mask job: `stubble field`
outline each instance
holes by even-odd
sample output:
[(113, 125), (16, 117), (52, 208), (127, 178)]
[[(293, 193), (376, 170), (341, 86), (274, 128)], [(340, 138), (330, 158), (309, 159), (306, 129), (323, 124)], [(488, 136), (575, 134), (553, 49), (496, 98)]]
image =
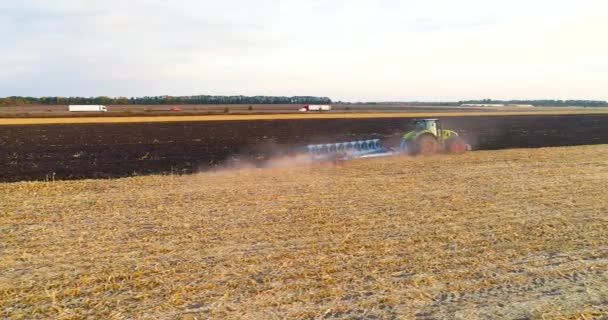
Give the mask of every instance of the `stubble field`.
[(425, 319), (586, 319), (608, 317), (608, 145), (575, 147), (473, 152), (462, 156), (440, 156), (424, 158), (391, 158), (352, 162), (342, 166), (311, 166), (257, 170), (224, 171), (185, 176), (151, 176), (112, 180), (0, 183), (0, 318), (109, 319), (279, 319), (394, 319), (398, 318)]

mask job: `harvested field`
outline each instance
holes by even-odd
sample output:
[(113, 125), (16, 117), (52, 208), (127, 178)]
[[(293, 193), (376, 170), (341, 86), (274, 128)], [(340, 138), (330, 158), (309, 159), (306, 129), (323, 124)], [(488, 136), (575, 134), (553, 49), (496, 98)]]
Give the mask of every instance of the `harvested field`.
[(0, 317), (19, 319), (53, 318), (140, 319), (283, 319), (356, 319), (498, 319), (585, 319), (608, 317), (608, 145), (473, 152), (465, 155), (422, 158), (390, 158), (351, 162), (344, 166), (304, 167), (207, 173), (188, 176), (153, 176), (122, 179), (0, 184)]
[[(259, 105), (239, 104), (232, 104), (228, 105), (178, 105), (181, 111), (177, 112), (171, 111), (172, 105), (109, 105), (107, 113), (68, 112), (68, 105), (38, 105), (4, 106), (0, 107), (0, 118), (46, 118), (79, 117), (163, 117), (169, 116), (170, 120), (179, 121), (175, 116), (200, 116), (219, 115), (223, 117), (234, 115), (245, 115), (251, 119), (257, 119), (269, 116), (282, 116), (298, 114), (302, 116), (298, 109), (303, 105), (293, 104), (286, 105), (276, 104), (263, 104)], [(530, 108), (520, 107), (473, 107), (451, 106), (430, 106), (386, 105), (379, 104), (369, 105), (346, 105), (334, 104), (331, 114), (346, 114), (342, 116), (361, 114), (390, 113), (491, 113), (522, 113), (561, 114), (565, 113), (572, 114), (608, 113), (608, 108), (566, 107), (534, 107)], [(118, 121), (128, 121), (123, 119)]]
[[(0, 181), (42, 180), (120, 177), (147, 174), (190, 173), (208, 169), (234, 157), (249, 159), (264, 158), (292, 150), (307, 144), (346, 141), (370, 138), (382, 138), (395, 145), (404, 132), (413, 129), (408, 118), (394, 118), (272, 120), (135, 123), (123, 123), (32, 125), (0, 125)], [(608, 115), (528, 115), (524, 116), (448, 117), (442, 118), (445, 127), (456, 130), (477, 150), (591, 144), (608, 144)], [(20, 119), (4, 119), (10, 121)]]
[(333, 119), (371, 119), (404, 118), (453, 117), (464, 116), (470, 117), (505, 116), (542, 116), (591, 115), (608, 115), (608, 108), (599, 110), (557, 111), (536, 112), (532, 111), (496, 111), (472, 112), (461, 111), (445, 112), (427, 112), (379, 113), (337, 113), (333, 112), (323, 113), (268, 114), (255, 114), (191, 115), (181, 115), (176, 114), (161, 116), (104, 116), (85, 114), (76, 115), (71, 117), (11, 118), (0, 118), (0, 125), (30, 125), (53, 124), (102, 124), (135, 123), (180, 122), (251, 121), (278, 120), (310, 120)]

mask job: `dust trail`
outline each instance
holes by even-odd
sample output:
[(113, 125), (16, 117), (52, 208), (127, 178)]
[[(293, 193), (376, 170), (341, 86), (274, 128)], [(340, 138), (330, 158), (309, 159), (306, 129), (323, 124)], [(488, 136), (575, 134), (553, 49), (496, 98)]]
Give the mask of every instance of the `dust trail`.
[(199, 172), (222, 172), (242, 170), (265, 169), (285, 168), (307, 166), (313, 165), (314, 161), (311, 159), (310, 155), (301, 148), (295, 148), (292, 146), (282, 145), (270, 140), (266, 140), (253, 145), (250, 147), (243, 149), (238, 153), (233, 155), (228, 159), (213, 168), (200, 168)]
[(313, 161), (310, 156), (311, 155), (299, 153), (301, 154), (294, 154), (296, 155), (286, 156), (274, 157), (270, 159), (265, 163), (264, 168), (281, 168), (290, 167), (309, 166), (313, 164)]
[(275, 156), (264, 158), (250, 159), (244, 158), (232, 158), (210, 169), (208, 168), (199, 171), (198, 174), (210, 173), (212, 174), (236, 172), (241, 171), (264, 170), (269, 170), (281, 168), (288, 168), (312, 166), (316, 163), (311, 158), (309, 154), (301, 154)]

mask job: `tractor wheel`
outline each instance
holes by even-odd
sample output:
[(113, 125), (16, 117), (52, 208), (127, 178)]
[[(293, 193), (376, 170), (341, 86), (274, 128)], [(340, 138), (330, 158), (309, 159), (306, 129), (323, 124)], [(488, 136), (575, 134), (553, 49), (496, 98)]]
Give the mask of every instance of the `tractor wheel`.
[(446, 142), (446, 151), (451, 154), (461, 154), (466, 152), (467, 150), (467, 146), (465, 142), (459, 137), (455, 137), (448, 139)]
[(429, 134), (423, 134), (416, 139), (414, 145), (415, 145), (415, 149), (413, 153), (425, 156), (434, 155), (438, 150), (438, 144), (437, 140), (433, 135)]

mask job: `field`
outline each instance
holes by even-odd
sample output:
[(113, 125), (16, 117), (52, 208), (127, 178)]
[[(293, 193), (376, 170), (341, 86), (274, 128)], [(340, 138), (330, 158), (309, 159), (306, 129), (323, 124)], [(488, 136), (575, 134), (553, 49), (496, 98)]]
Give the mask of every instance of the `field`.
[[(398, 145), (399, 138), (407, 131), (413, 129), (410, 118), (417, 114), (343, 114), (325, 114), (302, 119), (284, 117), (301, 117), (307, 115), (262, 115), (264, 120), (252, 120), (250, 116), (211, 116), (198, 118), (215, 121), (183, 121), (192, 117), (178, 117), (166, 118), (174, 122), (163, 121), (163, 117), (153, 118), (161, 122), (146, 122), (148, 118), (118, 118), (128, 121), (142, 121), (135, 123), (115, 123), (116, 118), (101, 118), (111, 123), (74, 123), (40, 124), (41, 121), (65, 121), (61, 119), (0, 119), (0, 146), (0, 182), (28, 180), (52, 180), (120, 177), (149, 174), (189, 173), (203, 171), (235, 158), (247, 160), (261, 159), (293, 151), (307, 144), (347, 141), (371, 138), (384, 138), (388, 145)], [(441, 118), (446, 128), (457, 130), (476, 150), (485, 150), (590, 144), (608, 144), (607, 114), (572, 115), (553, 115), (539, 114), (511, 116), (484, 116), (456, 113)], [(100, 121), (94, 118), (73, 118), (68, 121)], [(321, 120), (320, 116), (343, 117)], [(37, 121), (37, 124), (23, 124), (23, 121)], [(420, 117), (435, 116), (427, 113)]]
[[(109, 105), (107, 113), (68, 112), (68, 105), (51, 105), (0, 106), (0, 118), (50, 118), (73, 117), (158, 117), (169, 116), (172, 120), (175, 116), (242, 115), (258, 116), (298, 114), (298, 110), (302, 105), (292, 104), (288, 105), (276, 104), (262, 104), (258, 105), (240, 104), (233, 104), (229, 105), (179, 105), (181, 111), (177, 112), (170, 111), (173, 105)], [(451, 106), (415, 106), (386, 104), (364, 105), (346, 105), (334, 104), (331, 114), (392, 113), (444, 113), (448, 112), (469, 113), (564, 113), (608, 113), (608, 108), (564, 107), (473, 107)]]
[[(179, 105), (180, 112), (171, 111), (172, 105), (114, 105), (108, 106), (108, 112), (104, 114), (94, 113), (77, 113), (69, 112), (67, 105), (46, 106), (42, 105), (20, 106), (6, 106), (0, 108), (0, 117), (14, 117), (19, 118), (40, 117), (91, 116), (148, 116), (205, 115), (248, 114), (280, 114), (299, 113), (298, 109), (303, 105), (261, 104), (252, 105), (244, 104), (232, 104), (230, 105)], [(388, 105), (333, 105), (333, 113), (364, 112), (439, 112), (462, 111), (492, 111), (492, 107), (486, 109), (467, 107), (423, 107)], [(582, 108), (568, 108), (572, 110), (578, 110)]]
[(320, 319), (410, 319), (585, 319), (608, 317), (608, 146), (592, 146), (472, 152), (464, 155), (421, 158), (391, 158), (352, 162), (342, 166), (315, 166), (211, 172), (186, 176), (150, 176), (112, 180), (0, 183), (0, 317), (19, 319), (51, 318), (142, 319)]

